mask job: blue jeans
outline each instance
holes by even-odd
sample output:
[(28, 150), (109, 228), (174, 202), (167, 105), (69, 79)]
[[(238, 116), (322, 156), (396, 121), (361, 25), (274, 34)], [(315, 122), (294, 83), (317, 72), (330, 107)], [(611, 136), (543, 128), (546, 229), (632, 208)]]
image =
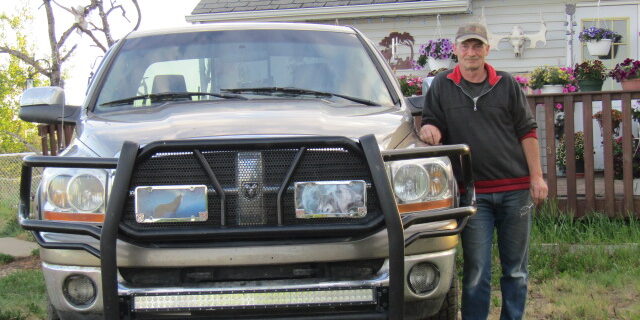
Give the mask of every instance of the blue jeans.
[(529, 190), (512, 191), (477, 195), (477, 213), (469, 219), (468, 223), (461, 235), (462, 241), (464, 264), (462, 303), (462, 319), (487, 319), (489, 312), (491, 288), (491, 271), (492, 243), (494, 228), (497, 229), (497, 240), (502, 271), (500, 282), (502, 294), (502, 307), (500, 319), (519, 319), (523, 317), (527, 293), (528, 273), (527, 269), (529, 240), (532, 220), (530, 207), (525, 208), (531, 201)]

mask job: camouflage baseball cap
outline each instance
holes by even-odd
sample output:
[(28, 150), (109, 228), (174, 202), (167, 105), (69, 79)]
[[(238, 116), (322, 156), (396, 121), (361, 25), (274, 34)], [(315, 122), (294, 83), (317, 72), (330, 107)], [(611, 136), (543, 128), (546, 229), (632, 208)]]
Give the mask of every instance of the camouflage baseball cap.
[(488, 45), (488, 40), (486, 27), (479, 23), (468, 23), (461, 26), (458, 30), (455, 39), (456, 43), (460, 43), (469, 39), (477, 39), (481, 41), (486, 45)]

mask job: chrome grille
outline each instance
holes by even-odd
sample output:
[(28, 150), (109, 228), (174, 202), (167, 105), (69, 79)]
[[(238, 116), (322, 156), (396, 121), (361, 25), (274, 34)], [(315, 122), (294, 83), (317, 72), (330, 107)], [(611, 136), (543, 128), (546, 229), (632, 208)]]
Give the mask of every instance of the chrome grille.
[[(208, 221), (185, 223), (178, 222), (146, 224), (140, 224), (135, 221), (132, 195), (126, 202), (121, 225), (131, 233), (186, 232), (214, 233), (255, 228), (277, 228), (282, 231), (289, 227), (316, 226), (320, 229), (335, 225), (339, 228), (362, 228), (361, 232), (370, 232), (374, 225), (383, 221), (377, 197), (366, 160), (360, 150), (348, 144), (323, 146), (265, 144), (248, 147), (194, 145), (188, 148), (181, 145), (177, 150), (169, 150), (173, 146), (161, 144), (143, 152), (137, 161), (131, 178), (130, 191), (139, 186), (181, 185), (205, 184), (208, 189)], [(341, 180), (364, 180), (367, 184), (367, 215), (361, 218), (338, 218), (299, 219), (295, 217), (294, 182), (319, 181), (337, 181)], [(279, 192), (292, 167), (296, 167), (281, 195), (280, 207), (278, 203)], [(223, 200), (207, 172), (208, 167), (224, 194)], [(294, 161), (297, 155), (301, 155), (298, 162)], [(353, 236), (358, 232), (344, 233)], [(198, 160), (199, 154), (203, 163)]]

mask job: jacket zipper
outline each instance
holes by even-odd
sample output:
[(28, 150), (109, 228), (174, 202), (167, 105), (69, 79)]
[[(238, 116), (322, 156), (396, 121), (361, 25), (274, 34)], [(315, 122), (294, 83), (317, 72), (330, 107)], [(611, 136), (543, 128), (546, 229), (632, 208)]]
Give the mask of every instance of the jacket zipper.
[(454, 84), (460, 88), (463, 93), (473, 101), (474, 105), (474, 111), (477, 111), (477, 102), (479, 99), (480, 98), (488, 93), (494, 88), (497, 83), (492, 86), (490, 86), (489, 90), (488, 90), (477, 97), (474, 98), (469, 95), (462, 87), (462, 86), (457, 83), (454, 82)]

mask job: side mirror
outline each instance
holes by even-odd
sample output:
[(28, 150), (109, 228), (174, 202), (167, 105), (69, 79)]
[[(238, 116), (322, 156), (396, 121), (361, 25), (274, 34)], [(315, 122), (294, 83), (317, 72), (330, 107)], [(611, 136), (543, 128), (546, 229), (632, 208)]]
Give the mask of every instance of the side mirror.
[(65, 97), (63, 88), (51, 86), (53, 87), (36, 87), (28, 89), (23, 93), (20, 102), (20, 107), (19, 118), (25, 121), (48, 124), (56, 124), (62, 121), (72, 123), (76, 122), (80, 113), (80, 106), (65, 106)]
[(424, 104), (425, 98), (424, 94), (419, 96), (407, 97), (405, 98), (410, 111), (413, 116), (415, 116), (422, 115), (422, 111)]

